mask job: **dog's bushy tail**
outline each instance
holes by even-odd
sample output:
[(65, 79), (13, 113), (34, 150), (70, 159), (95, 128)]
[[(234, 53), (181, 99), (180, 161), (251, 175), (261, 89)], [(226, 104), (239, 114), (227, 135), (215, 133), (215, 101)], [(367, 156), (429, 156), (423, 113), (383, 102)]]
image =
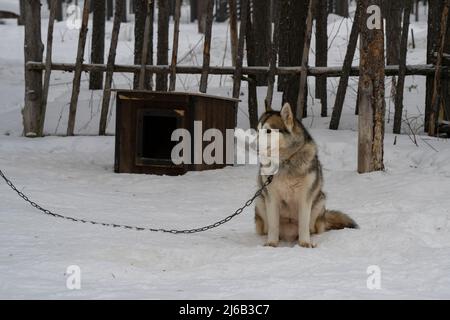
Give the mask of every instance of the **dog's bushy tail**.
[(330, 230), (338, 230), (346, 228), (358, 229), (359, 227), (355, 221), (350, 217), (346, 214), (339, 211), (331, 210), (326, 210), (322, 216), (317, 219), (316, 225), (319, 233)]

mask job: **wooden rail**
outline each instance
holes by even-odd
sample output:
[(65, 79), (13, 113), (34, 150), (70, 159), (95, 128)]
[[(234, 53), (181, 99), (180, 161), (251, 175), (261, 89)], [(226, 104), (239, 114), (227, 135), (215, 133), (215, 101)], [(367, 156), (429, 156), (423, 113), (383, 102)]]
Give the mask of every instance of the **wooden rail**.
[[(317, 76), (340, 77), (342, 73), (342, 67), (308, 67), (308, 76)], [(406, 75), (412, 75), (427, 76), (435, 74), (435, 67), (431, 64), (421, 64), (419, 65), (408, 65), (406, 68)], [(176, 74), (202, 74), (202, 66), (176, 66)], [(235, 67), (225, 67), (211, 66), (209, 69), (209, 74), (214, 75), (233, 75), (235, 71)], [(140, 71), (141, 65), (115, 65), (113, 69), (115, 73), (135, 73)], [(169, 65), (146, 65), (145, 68), (148, 72), (159, 74), (168, 74), (172, 71)], [(242, 73), (246, 75), (254, 75), (267, 74), (269, 71), (269, 67), (242, 67)], [(277, 67), (275, 71), (275, 75), (287, 75), (300, 74), (302, 69), (301, 67)], [(55, 71), (73, 72), (75, 69), (75, 64), (69, 63), (52, 63), (51, 69)], [(106, 64), (82, 64), (82, 71), (86, 72), (95, 71), (106, 72)], [(27, 68), (30, 70), (45, 70), (45, 63), (41, 62), (27, 62)], [(398, 75), (399, 71), (399, 66), (393, 65), (385, 67), (385, 76), (391, 76)], [(359, 76), (359, 67), (351, 67), (350, 76)], [(443, 76), (450, 77), (450, 67), (443, 67), (442, 72)]]

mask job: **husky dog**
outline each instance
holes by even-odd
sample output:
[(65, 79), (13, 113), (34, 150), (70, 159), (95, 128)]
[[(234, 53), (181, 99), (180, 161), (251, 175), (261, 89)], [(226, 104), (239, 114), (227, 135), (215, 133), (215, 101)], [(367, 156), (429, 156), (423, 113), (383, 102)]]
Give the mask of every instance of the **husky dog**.
[[(262, 115), (258, 126), (259, 130), (264, 129), (269, 135), (272, 130), (277, 130), (278, 134), (279, 154), (279, 165), (277, 173), (273, 176), (273, 180), (263, 192), (256, 202), (255, 215), (256, 230), (259, 235), (267, 235), (266, 246), (277, 247), (280, 240), (291, 242), (297, 240), (300, 246), (308, 248), (314, 247), (311, 241), (311, 234), (318, 234), (328, 230), (348, 228), (358, 228), (357, 224), (348, 216), (342, 212), (327, 210), (325, 206), (325, 195), (322, 190), (323, 182), (322, 168), (317, 153), (317, 146), (313, 139), (304, 126), (294, 117), (290, 104), (285, 104), (280, 112), (271, 110)], [(260, 188), (269, 177), (261, 174), (261, 167), (258, 182)]]

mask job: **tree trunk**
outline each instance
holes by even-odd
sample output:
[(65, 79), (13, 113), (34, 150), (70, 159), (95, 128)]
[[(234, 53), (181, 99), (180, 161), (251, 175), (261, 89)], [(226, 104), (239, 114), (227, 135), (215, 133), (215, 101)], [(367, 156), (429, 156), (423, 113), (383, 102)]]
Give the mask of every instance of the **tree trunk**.
[[(316, 17), (316, 66), (323, 67), (327, 67), (328, 57), (328, 42), (327, 25), (328, 27), (327, 18), (328, 18), (327, 1), (325, 0), (320, 0), (316, 2), (316, 11), (315, 9)], [(327, 76), (320, 76), (316, 78), (316, 98), (320, 99), (321, 105), (321, 116), (326, 118), (328, 113), (327, 108)]]
[[(427, 49), (427, 64), (436, 64), (436, 59), (435, 54), (438, 50), (439, 42), (438, 38), (440, 33), (440, 25), (441, 15), (443, 8), (444, 1), (440, 0), (428, 0), (429, 2), (428, 16)], [(434, 88), (434, 75), (428, 75), (426, 81), (426, 90), (425, 113), (425, 132), (429, 132), (429, 125), (430, 115), (432, 111), (432, 99)]]
[[(42, 71), (36, 70), (29, 70), (25, 67), (25, 106), (22, 112), (23, 114), (24, 135), (27, 137), (35, 137), (39, 135), (39, 127), (42, 110), (41, 108), (42, 96)], [(43, 45), (41, 39), (41, 9), (39, 1), (31, 0), (24, 0), (23, 4), (25, 29), (24, 49), (25, 53), (25, 62), (32, 61), (41, 62), (43, 58)]]
[(200, 86), (199, 91), (203, 93), (207, 92), (208, 79), (208, 75), (210, 63), (210, 54), (211, 44), (212, 30), (213, 18), (214, 0), (208, 0), (206, 17), (204, 41), (203, 60), (203, 69), (200, 82)]
[(410, 16), (412, 9), (412, 4), (411, 0), (405, 0), (404, 12), (403, 17), (403, 25), (402, 30), (400, 50), (399, 67), (399, 73), (398, 80), (395, 97), (395, 106), (394, 123), (393, 130), (394, 134), (401, 134), (401, 128), (403, 109), (403, 105), (404, 85), (405, 81), (407, 56), (408, 44), (409, 28), (410, 22)]
[[(279, 66), (297, 66), (301, 65), (302, 55), (305, 39), (305, 32), (306, 20), (308, 9), (308, 0), (298, 0), (294, 1), (288, 0), (279, 0), (279, 14), (280, 18), (279, 23)], [(283, 91), (283, 103), (289, 102), (294, 110), (297, 106), (297, 102), (299, 89), (299, 75), (294, 76), (279, 76), (278, 90)]]
[(84, 59), (84, 55), (87, 33), (88, 29), (89, 11), (90, 0), (85, 0), (84, 5), (82, 19), (82, 23), (79, 35), (77, 54), (76, 62), (76, 66), (74, 74), (72, 93), (70, 104), (69, 116), (67, 132), (68, 137), (74, 135), (76, 116), (79, 95), (80, 89), (80, 85), (82, 70), (82, 66)]
[(190, 21), (193, 22), (198, 18), (198, 0), (190, 0)]
[[(272, 27), (270, 10), (271, 12), (271, 5), (270, 7), (271, 0), (252, 0), (253, 7), (252, 18), (253, 23), (250, 31), (254, 40), (254, 47), (259, 49), (254, 51), (254, 60), (253, 62), (255, 66), (268, 66), (269, 64), (271, 48), (271, 31)], [(257, 85), (262, 86), (267, 85), (267, 78), (265, 75), (256, 77)]]
[[(443, 116), (443, 120), (450, 121), (450, 77), (443, 77), (442, 80), (442, 101), (444, 109)], [(449, 16), (447, 24), (447, 33), (446, 42), (444, 48), (445, 55), (446, 57), (444, 62), (443, 63), (446, 67), (450, 67), (450, 13)], [(448, 133), (449, 138), (450, 137), (450, 133)]]
[(56, 10), (55, 17), (56, 21), (60, 22), (63, 21), (63, 8), (62, 6), (63, 0), (58, 0), (56, 3)]
[(228, 17), (227, 8), (227, 4), (228, 0), (217, 0), (216, 4), (216, 22), (224, 22), (226, 21)]
[(428, 133), (430, 136), (434, 136), (437, 134), (439, 114), (441, 110), (442, 106), (442, 99), (441, 95), (442, 85), (442, 71), (443, 55), (445, 47), (447, 34), (447, 25), (449, 18), (450, 0), (446, 0), (443, 6), (441, 17), (440, 28), (439, 41), (437, 53), (436, 64), (436, 72), (434, 77), (433, 92), (431, 102), (431, 110), (429, 120), (429, 128)]
[(415, 21), (418, 22), (419, 20), (419, 14), (420, 16), (419, 7), (419, 0), (415, 0)]
[[(167, 0), (158, 0), (158, 30), (157, 53), (157, 65), (168, 65), (168, 54), (169, 46), (168, 48), (169, 36), (169, 9), (168, 5)], [(168, 87), (167, 83), (168, 79), (167, 74), (160, 74), (156, 76), (156, 91), (167, 91)]]
[[(343, 17), (349, 17), (349, 7), (348, 0), (335, 0), (336, 11), (336, 15), (337, 14)], [(393, 1), (397, 1), (399, 0), (395, 0)], [(389, 0), (391, 1), (393, 0)]]
[(361, 40), (360, 51), (360, 70), (361, 72), (359, 84), (361, 91), (359, 106), (359, 128), (358, 151), (358, 172), (361, 173), (384, 170), (384, 165), (383, 161), (384, 151), (383, 145), (384, 141), (385, 103), (385, 72), (384, 41), (383, 20), (381, 10), (380, 10), (378, 19), (375, 15), (375, 21), (381, 28), (377, 28), (369, 29), (367, 25), (372, 16), (372, 12), (367, 13), (368, 6), (375, 5), (381, 7), (381, 0), (361, 0), (359, 4), (361, 12), (362, 19), (360, 19)]
[(202, 34), (206, 33), (205, 32), (207, 16), (208, 8), (208, 4), (209, 0), (197, 0), (197, 10), (198, 28), (198, 32)]
[(272, 23), (277, 23), (280, 11), (279, 9), (279, 5), (280, 5), (278, 0), (272, 0), (271, 3), (271, 15)]
[(113, 77), (113, 73), (116, 55), (116, 52), (122, 17), (123, 15), (121, 11), (124, 9), (122, 5), (125, 0), (115, 0), (116, 10), (114, 16), (113, 28), (111, 38), (111, 43), (108, 57), (107, 68), (105, 79), (105, 85), (103, 94), (100, 123), (99, 126), (99, 135), (105, 135), (107, 126), (107, 120), (109, 109), (111, 94), (111, 89)]
[[(107, 0), (107, 20), (109, 21), (113, 16), (113, 0)], [(140, 2), (142, 1), (137, 1)]]
[(305, 42), (302, 57), (302, 63), (301, 65), (302, 69), (300, 77), (300, 81), (299, 94), (297, 101), (296, 115), (299, 120), (306, 116), (307, 104), (308, 88), (307, 79), (308, 71), (309, 55), (312, 33), (313, 16), (313, 12), (314, 0), (310, 0), (308, 7), (308, 13), (306, 23), (306, 29)]
[(152, 56), (148, 56), (150, 55), (149, 51), (152, 51), (153, 45), (153, 24), (154, 4), (154, 0), (147, 0), (145, 12), (146, 12), (144, 27), (143, 41), (141, 45), (140, 62), (141, 67), (140, 68), (138, 86), (140, 90), (148, 89), (152, 89), (152, 75), (146, 70), (146, 66), (150, 58), (152, 62)]
[[(236, 61), (236, 66), (234, 72), (233, 94), (233, 98), (239, 99), (240, 95), (241, 84), (242, 76), (242, 71), (244, 52), (245, 41), (247, 29), (247, 19), (242, 19), (240, 27), (238, 46)], [(241, 0), (241, 16), (247, 16), (249, 4), (248, 0)]]
[(20, 14), (18, 20), (18, 25), (24, 25), (25, 23), (25, 1), (27, 0), (20, 0), (19, 3)]
[[(359, 33), (360, 33), (361, 16), (360, 12), (361, 8), (359, 4), (357, 4), (357, 7), (355, 14), (354, 20), (351, 31), (343, 66), (342, 75), (340, 79), (337, 93), (330, 123), (330, 129), (334, 130), (338, 129), (343, 107), (344, 103), (353, 60), (357, 45)], [(358, 3), (361, 0), (357, 0)]]
[(45, 62), (46, 66), (45, 73), (43, 89), (42, 102), (40, 120), (39, 127), (38, 136), (42, 137), (44, 133), (44, 129), (47, 103), (49, 88), (51, 72), (52, 56), (53, 34), (54, 26), (54, 22), (59, 10), (58, 4), (62, 4), (60, 0), (52, 0), (50, 3), (50, 11), (48, 28), (47, 37), (46, 54), (46, 58)]
[[(104, 64), (105, 44), (105, 8), (106, 10), (105, 0), (94, 0), (93, 21), (93, 26), (91, 46), (91, 63), (98, 64)], [(99, 90), (103, 88), (103, 73), (99, 72), (90, 72), (90, 81), (89, 86), (90, 90)]]
[[(268, 86), (267, 93), (265, 101), (265, 110), (268, 111), (272, 109), (272, 105), (274, 89), (276, 72), (278, 56), (278, 52), (279, 30), (279, 18), (280, 17), (276, 16), (271, 18), (274, 22), (274, 29), (271, 43), (270, 64), (268, 76)], [(272, 14), (276, 14), (279, 12), (272, 7)]]
[(175, 14), (176, 0), (168, 0), (169, 10), (169, 18), (170, 16), (174, 17)]
[[(149, 18), (149, 29), (147, 39), (145, 36), (145, 26), (147, 14), (147, 4), (148, 0), (144, 1), (135, 1), (135, 24), (134, 35), (135, 39), (134, 50), (134, 65), (141, 65), (143, 61), (142, 57), (143, 49), (143, 45), (146, 40), (147, 46), (146, 50), (147, 56), (143, 63), (153, 65), (153, 31), (154, 9), (154, 1), (152, 0), (151, 10)], [(149, 72), (145, 71), (145, 77), (143, 81), (144, 83), (142, 89), (152, 90), (151, 76)], [(140, 88), (139, 83), (140, 76), (140, 72), (136, 72), (134, 75), (134, 89)]]
[[(127, 2), (126, 0), (122, 2), (122, 7), (120, 11), (121, 11), (122, 15), (121, 19), (123, 23), (127, 23), (128, 22), (127, 17), (128, 19), (127, 14)], [(116, 6), (115, 10), (118, 10)]]
[(232, 62), (232, 66), (236, 66), (236, 62), (238, 43), (238, 37), (237, 16), (237, 6), (236, 1), (238, 0), (229, 0), (230, 22), (230, 36), (231, 46)]
[(179, 34), (180, 19), (181, 15), (181, 10), (182, 0), (176, 0), (175, 6), (174, 21), (174, 31), (173, 42), (172, 55), (171, 68), (170, 81), (169, 90), (171, 91), (175, 91), (176, 87), (176, 67), (178, 58)]
[(402, 31), (402, 13), (404, 6), (404, 2), (413, 1), (411, 0), (399, 0), (391, 1), (391, 0), (386, 2), (386, 9), (387, 14), (386, 21), (386, 55), (387, 65), (399, 65), (400, 46)]
[[(258, 124), (258, 112), (257, 89), (257, 75), (248, 75), (248, 111), (250, 124), (250, 128), (256, 129)], [(246, 18), (247, 20), (247, 28), (248, 32), (246, 32), (247, 63), (249, 67), (250, 66), (255, 65), (256, 55), (256, 42), (253, 31), (254, 26), (252, 22), (252, 15), (249, 11)]]

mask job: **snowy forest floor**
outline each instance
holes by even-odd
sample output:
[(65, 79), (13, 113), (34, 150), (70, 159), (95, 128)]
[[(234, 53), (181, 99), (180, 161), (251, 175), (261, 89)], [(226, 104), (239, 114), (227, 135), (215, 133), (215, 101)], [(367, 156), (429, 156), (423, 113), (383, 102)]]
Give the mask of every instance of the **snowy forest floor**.
[[(356, 134), (350, 131), (312, 130), (319, 145), (328, 196), (328, 207), (345, 211), (359, 223), (360, 230), (331, 231), (312, 239), (319, 246), (313, 250), (287, 244), (275, 249), (263, 247), (264, 239), (254, 234), (253, 209), (220, 228), (197, 235), (172, 235), (111, 229), (59, 220), (42, 215), (19, 199), (5, 184), (0, 185), (0, 280), (0, 298), (236, 298), (285, 298), (289, 299), (334, 298), (450, 298), (450, 199), (448, 195), (450, 176), (450, 146), (447, 141), (429, 140), (436, 152), (423, 142), (417, 147), (405, 136), (399, 137), (394, 147), (392, 134), (386, 138), (386, 171), (361, 176), (356, 173)], [(0, 167), (11, 176), (19, 188), (34, 200), (57, 212), (76, 217), (116, 223), (186, 229), (209, 224), (230, 214), (250, 197), (256, 189), (256, 167), (250, 166), (229, 168), (224, 170), (190, 174), (180, 177), (168, 177), (113, 174), (114, 137), (80, 137), (66, 138), (50, 137), (38, 140), (1, 136), (0, 141)], [(67, 290), (65, 271), (69, 265), (80, 265), (82, 289), (73, 291)], [(381, 290), (368, 290), (366, 269), (373, 264), (381, 269)]]
[[(195, 235), (168, 235), (109, 229), (97, 226), (84, 225), (43, 216), (22, 201), (4, 184), (0, 182), (0, 298), (138, 298), (313, 299), (339, 299), (450, 298), (450, 199), (447, 194), (450, 178), (450, 146), (448, 141), (421, 136), (425, 85), (424, 77), (408, 77), (405, 92), (405, 117), (417, 135), (418, 147), (411, 141), (409, 128), (404, 125), (405, 135), (391, 135), (391, 122), (387, 124), (385, 146), (385, 172), (362, 175), (356, 173), (357, 145), (357, 119), (354, 115), (357, 79), (351, 79), (340, 130), (335, 133), (326, 129), (330, 119), (318, 117), (320, 105), (310, 97), (308, 107), (311, 116), (304, 121), (319, 145), (319, 154), (324, 166), (325, 190), (328, 195), (328, 208), (344, 210), (358, 222), (360, 229), (328, 232), (312, 239), (319, 247), (310, 250), (287, 244), (276, 249), (263, 247), (264, 239), (255, 234), (252, 209), (217, 230)], [(101, 221), (153, 227), (189, 228), (211, 223), (230, 214), (255, 192), (257, 167), (242, 166), (175, 177), (113, 174), (114, 137), (94, 137), (98, 124), (98, 114), (101, 92), (87, 90), (86, 74), (80, 99), (76, 131), (80, 136), (70, 138), (54, 136), (33, 140), (20, 137), (22, 128), (20, 111), (23, 105), (23, 29), (8, 21), (0, 27), (3, 38), (0, 48), (0, 168), (33, 200), (61, 214)], [(56, 136), (65, 132), (72, 75), (53, 72), (45, 132)], [(330, 65), (342, 65), (352, 20), (330, 16), (329, 26), (330, 46)], [(180, 57), (184, 64), (201, 64), (201, 36), (196, 33), (196, 25), (184, 23), (181, 28)], [(58, 23), (55, 30), (54, 61), (74, 62), (78, 31), (67, 29), (64, 23)], [(212, 65), (231, 65), (226, 24), (216, 24), (213, 31)], [(417, 48), (408, 51), (408, 64), (425, 63), (426, 19), (423, 15), (420, 23), (413, 23)], [(132, 63), (133, 23), (128, 23), (122, 29), (118, 51), (118, 63)], [(211, 77), (208, 93), (231, 96), (231, 77)], [(67, 290), (65, 270), (70, 264), (81, 267), (81, 290)], [(369, 290), (366, 285), (368, 266), (377, 265), (381, 271), (381, 290)], [(194, 76), (178, 76), (179, 91), (197, 91), (199, 78)], [(248, 128), (246, 88), (244, 84), (239, 114), (239, 127)], [(129, 88), (132, 82), (130, 75), (116, 74), (115, 81), (116, 88)], [(338, 79), (329, 79), (329, 107), (333, 105)], [(261, 102), (265, 94), (265, 87), (257, 91)], [(45, 40), (47, 23), (44, 18), (42, 29)], [(109, 123), (115, 123), (113, 107)], [(108, 23), (107, 44), (112, 29)], [(280, 95), (276, 94), (275, 103), (280, 104)], [(313, 93), (314, 82), (311, 78), (309, 84)], [(108, 132), (113, 135), (115, 129), (110, 125)], [(389, 78), (386, 93), (391, 92)]]

